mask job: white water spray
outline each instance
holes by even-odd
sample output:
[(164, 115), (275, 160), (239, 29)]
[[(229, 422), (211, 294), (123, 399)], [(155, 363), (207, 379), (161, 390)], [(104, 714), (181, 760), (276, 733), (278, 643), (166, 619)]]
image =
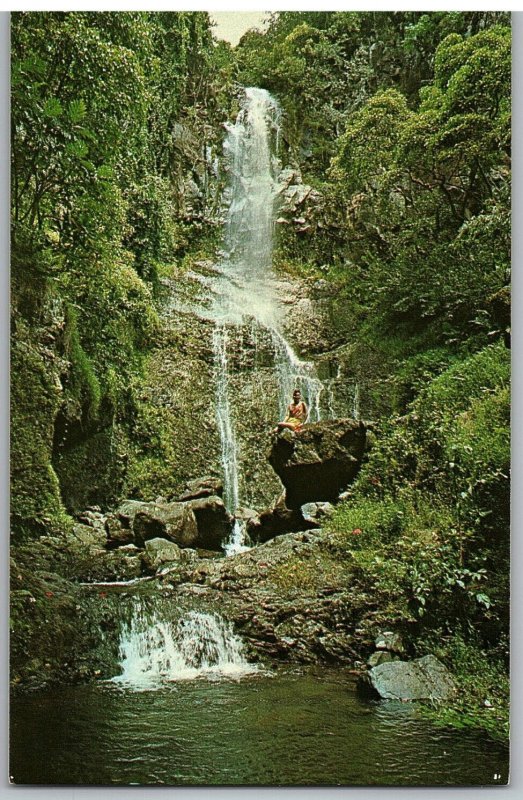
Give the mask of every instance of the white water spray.
[[(309, 422), (320, 420), (320, 397), (323, 384), (316, 378), (313, 365), (298, 358), (282, 331), (284, 314), (275, 294), (274, 277), (271, 270), (275, 203), (279, 188), (277, 181), (278, 163), (276, 159), (280, 111), (277, 103), (266, 90), (247, 87), (241, 110), (234, 125), (229, 125), (224, 146), (230, 177), (227, 193), (228, 206), (225, 234), (226, 257), (217, 268), (219, 278), (214, 285), (214, 303), (213, 314), (216, 324), (213, 339), (216, 391), (216, 412), (221, 441), (221, 452), (225, 492), (225, 504), (231, 513), (235, 513), (240, 501), (240, 489), (237, 439), (234, 420), (231, 413), (228, 346), (231, 338), (227, 329), (241, 329), (250, 320), (256, 341), (256, 329), (268, 335), (274, 355), (274, 365), (279, 385), (279, 413), (283, 417), (295, 386), (299, 388), (310, 410)], [(231, 539), (225, 546), (226, 554), (232, 554), (245, 549), (245, 535), (243, 525), (237, 520)]]
[(158, 688), (166, 683), (201, 678), (214, 679), (222, 677), (236, 678), (257, 671), (256, 666), (246, 661), (242, 651), (242, 642), (234, 632), (230, 623), (217, 614), (192, 611), (175, 622), (166, 619), (156, 611), (149, 612), (137, 601), (129, 623), (123, 625), (120, 637), (120, 659), (121, 675), (113, 678), (112, 682), (135, 690)]

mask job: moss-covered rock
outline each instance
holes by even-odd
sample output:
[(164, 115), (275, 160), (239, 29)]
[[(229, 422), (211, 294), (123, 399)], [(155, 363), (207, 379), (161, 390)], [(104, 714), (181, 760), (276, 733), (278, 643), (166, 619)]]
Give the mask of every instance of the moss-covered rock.
[[(61, 501), (59, 481), (51, 463), (53, 445), (54, 421), (60, 405), (63, 391), (60, 376), (62, 365), (53, 347), (54, 336), (52, 331), (31, 330), (21, 317), (17, 317), (13, 333), (11, 356), (11, 508), (15, 532), (44, 523), (50, 519), (60, 517), (65, 512)], [(50, 342), (44, 345), (44, 334), (52, 338)]]

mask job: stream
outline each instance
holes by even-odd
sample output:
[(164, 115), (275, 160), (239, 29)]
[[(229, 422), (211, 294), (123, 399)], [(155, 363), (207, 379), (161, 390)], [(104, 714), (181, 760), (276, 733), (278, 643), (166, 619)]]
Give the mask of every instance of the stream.
[(20, 784), (189, 785), (445, 785), (505, 783), (508, 773), (508, 749), (475, 732), (440, 729), (421, 717), (414, 703), (360, 700), (354, 676), (346, 667), (269, 667), (248, 659), (244, 644), (228, 620), (213, 610), (176, 611), (176, 606), (138, 596), (126, 599), (130, 612), (120, 620), (118, 639), (119, 674), (94, 684), (54, 689), (12, 698), (10, 772), (13, 781)]
[(108, 684), (75, 687), (17, 698), (12, 704), (11, 773), (15, 782), (32, 784), (303, 785), (463, 785), (504, 783), (508, 776), (508, 750), (475, 733), (437, 729), (419, 717), (413, 705), (394, 702), (363, 702), (357, 697), (353, 677), (345, 671), (321, 669), (246, 676), (240, 681), (225, 678), (210, 680), (184, 680), (160, 688), (135, 691)]

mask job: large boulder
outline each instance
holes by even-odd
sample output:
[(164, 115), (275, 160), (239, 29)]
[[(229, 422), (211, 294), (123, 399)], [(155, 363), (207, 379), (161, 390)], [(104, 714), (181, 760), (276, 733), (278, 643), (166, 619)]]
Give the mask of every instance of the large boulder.
[(220, 550), (224, 541), (228, 539), (232, 530), (233, 518), (227, 511), (223, 501), (219, 496), (205, 496), (185, 502), (195, 516), (197, 527), (197, 536), (196, 547), (211, 550)]
[(163, 538), (173, 542), (182, 547), (192, 547), (198, 541), (198, 530), (195, 516), (189, 503), (148, 503), (135, 513), (133, 523), (135, 542), (138, 546), (143, 547), (146, 541), (156, 538)]
[(181, 555), (181, 548), (176, 544), (163, 538), (155, 538), (145, 542), (145, 550), (142, 555), (142, 561), (146, 570), (155, 572), (163, 565), (180, 561)]
[(114, 513), (115, 518), (121, 523), (123, 527), (132, 530), (134, 519), (136, 515), (139, 511), (146, 510), (150, 504), (144, 501), (128, 500), (124, 500), (116, 510)]
[(335, 501), (343, 489), (353, 481), (360, 467), (365, 447), (366, 437), (366, 426), (363, 422), (350, 419), (341, 419), (308, 424), (298, 433), (285, 429), (274, 436), (269, 457), (269, 462), (286, 488), (286, 506), (290, 509), (298, 509), (304, 504), (321, 501)]
[(361, 677), (359, 684), (360, 689), (373, 693), (384, 699), (390, 699), (406, 701), (426, 699), (443, 700), (447, 699), (455, 693), (456, 687), (452, 676), (445, 666), (433, 655), (428, 655), (410, 662), (398, 661), (382, 663), (374, 667)]
[(291, 532), (302, 530), (309, 527), (316, 527), (305, 523), (300, 509), (291, 509), (287, 507), (284, 493), (271, 506), (255, 516), (251, 517), (247, 520), (247, 532), (252, 541), (257, 542), (265, 542), (279, 535)]
[(224, 489), (220, 480), (213, 478), (205, 478), (188, 483), (182, 496), (184, 501), (168, 502), (159, 497), (155, 502), (148, 502), (129, 500), (124, 501), (113, 514), (107, 515), (105, 526), (108, 548), (114, 548), (133, 542), (142, 548), (146, 541), (155, 538), (163, 538), (174, 542), (182, 548), (189, 547), (202, 548), (206, 550), (221, 550), (223, 542), (229, 538), (233, 523), (233, 517), (229, 514), (221, 497), (209, 492), (220, 492)]

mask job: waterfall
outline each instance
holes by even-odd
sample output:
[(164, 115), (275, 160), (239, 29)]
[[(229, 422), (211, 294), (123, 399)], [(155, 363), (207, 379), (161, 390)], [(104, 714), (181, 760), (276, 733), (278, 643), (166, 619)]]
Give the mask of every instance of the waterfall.
[[(234, 419), (232, 414), (229, 347), (241, 337), (243, 326), (250, 324), (255, 331), (268, 335), (274, 355), (274, 366), (279, 388), (278, 399), (280, 417), (284, 415), (294, 388), (298, 386), (310, 411), (309, 421), (320, 420), (320, 398), (323, 386), (315, 375), (314, 366), (298, 357), (282, 331), (284, 314), (276, 296), (272, 271), (272, 252), (275, 203), (279, 188), (277, 177), (279, 166), (276, 155), (278, 142), (280, 111), (277, 103), (266, 90), (256, 88), (246, 88), (242, 106), (234, 124), (228, 125), (224, 147), (229, 177), (225, 198), (227, 205), (223, 259), (216, 267), (217, 279), (213, 285), (215, 327), (213, 338), (216, 396), (216, 414), (221, 443), (221, 456), (227, 509), (234, 514), (240, 502), (239, 449)], [(242, 524), (237, 520), (231, 539), (225, 546), (226, 554), (232, 554), (245, 548), (245, 536)]]
[(228, 335), (227, 328), (223, 325), (217, 325), (213, 333), (213, 347), (215, 359), (216, 393), (216, 413), (222, 450), (222, 463), (224, 474), (224, 501), (228, 510), (234, 511), (238, 505), (239, 495), (237, 441), (234, 432), (229, 400), (228, 383), (228, 372), (227, 349)]
[(157, 609), (150, 609), (140, 602), (136, 601), (129, 621), (122, 624), (119, 647), (121, 674), (112, 679), (112, 683), (135, 689), (157, 688), (166, 683), (200, 678), (237, 677), (257, 671), (256, 666), (246, 661), (242, 652), (242, 642), (232, 629), (232, 625), (218, 614), (191, 611), (176, 621), (169, 620)]

